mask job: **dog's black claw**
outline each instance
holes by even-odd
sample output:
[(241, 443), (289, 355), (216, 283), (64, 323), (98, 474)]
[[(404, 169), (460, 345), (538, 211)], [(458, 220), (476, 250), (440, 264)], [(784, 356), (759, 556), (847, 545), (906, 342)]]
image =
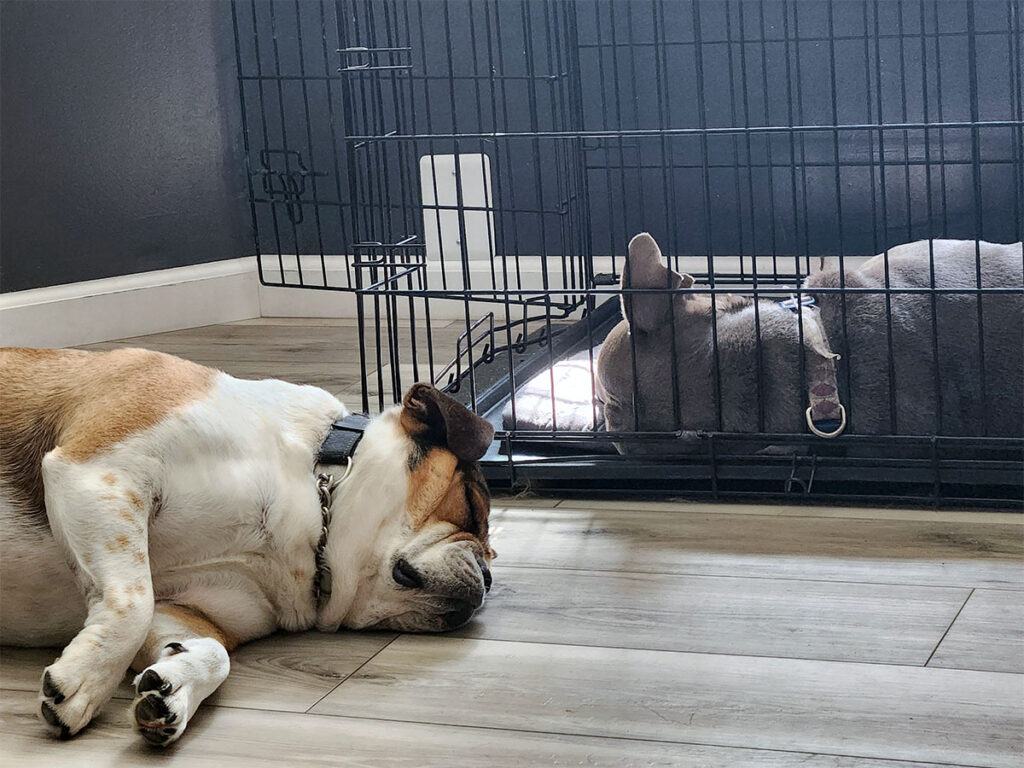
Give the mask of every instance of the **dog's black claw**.
[(55, 684), (48, 669), (44, 674), (42, 682), (42, 693), (48, 698), (52, 699), (54, 704), (58, 705), (65, 700), (65, 696), (57, 685)]
[(136, 690), (139, 694), (155, 690), (159, 691), (163, 695), (167, 695), (171, 693), (171, 684), (163, 679), (160, 675), (153, 670), (149, 669), (144, 672), (138, 683)]
[(60, 720), (52, 706), (44, 701), (41, 705), (40, 709), (43, 719), (52, 726), (60, 729), (60, 738), (65, 739), (70, 738), (70, 729), (64, 724)]
[(136, 707), (135, 714), (137, 720), (151, 723), (161, 720), (165, 720), (171, 713), (165, 702), (160, 698), (156, 696), (144, 696)]
[(169, 713), (165, 718), (165, 722), (169, 725), (175, 722), (177, 718), (177, 714), (173, 712), (169, 712)]
[(180, 643), (176, 642), (172, 642), (164, 646), (172, 651), (171, 655), (175, 655), (179, 653), (185, 652), (188, 650)]

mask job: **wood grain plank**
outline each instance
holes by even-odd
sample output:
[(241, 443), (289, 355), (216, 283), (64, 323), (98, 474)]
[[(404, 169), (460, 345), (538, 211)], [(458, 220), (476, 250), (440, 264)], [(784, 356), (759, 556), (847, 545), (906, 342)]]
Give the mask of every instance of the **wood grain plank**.
[(1024, 529), (1017, 525), (992, 523), (979, 525), (963, 522), (821, 518), (611, 509), (569, 509), (560, 506), (554, 509), (505, 508), (491, 512), (491, 541), (499, 556), (495, 566), (509, 565), (657, 573), (737, 576), (1024, 589)]
[(458, 634), (465, 637), (649, 649), (924, 665), (971, 591), (963, 588), (918, 587), (830, 582), (575, 571), (523, 568), (496, 568), (494, 584), (484, 611)]
[(54, 661), (60, 654), (60, 648), (25, 648), (0, 646), (0, 688), (7, 690), (32, 691), (37, 692), (40, 687), (43, 669)]
[(212, 704), (287, 711), (304, 711), (394, 639), (395, 633), (361, 633), (357, 632), (325, 633), (308, 632), (296, 634), (281, 633), (243, 646), (232, 655), (231, 670), (228, 678), (209, 700)]
[[(180, 343), (225, 344), (258, 343), (267, 340), (283, 343), (296, 343), (329, 341), (344, 343), (348, 349), (358, 341), (358, 323), (354, 320), (341, 323), (326, 323), (316, 320), (298, 324), (257, 324), (247, 321), (190, 328), (132, 337), (96, 343)], [(426, 327), (420, 322), (413, 326), (403, 322), (397, 325), (401, 340), (410, 340), (414, 334), (418, 342), (426, 337)], [(431, 328), (431, 335), (435, 338), (448, 338), (461, 332), (457, 326), (447, 323)], [(367, 339), (378, 335), (371, 320), (364, 328), (364, 334)], [(382, 339), (387, 339), (387, 326), (383, 325), (379, 334)]]
[(91, 345), (87, 349), (99, 351), (128, 347), (140, 347), (173, 355), (196, 361), (218, 361), (223, 362), (256, 361), (283, 363), (320, 363), (324, 365), (348, 363), (356, 365), (358, 360), (357, 341), (351, 340), (344, 345), (328, 341), (312, 341), (291, 343), (273, 340), (260, 342), (227, 344), (202, 341), (171, 341), (151, 339), (142, 339), (123, 342), (107, 342)]
[(583, 765), (605, 768), (700, 766), (708, 768), (939, 768), (933, 764), (869, 760), (830, 756), (619, 739), (555, 735), (530, 732), (429, 725), (363, 719), (255, 711), (218, 707), (202, 707), (184, 737), (166, 752), (147, 747), (131, 728), (126, 707), (108, 706), (85, 732), (68, 743), (51, 738), (35, 715), (38, 700), (30, 694), (0, 694), (0, 766), (64, 768), (103, 764), (147, 768), (158, 762), (177, 767), (243, 765), (252, 768), (291, 766), (349, 766), (355, 768), (480, 768), (522, 768), (527, 766)]
[(760, 658), (461, 639), (402, 636), (313, 708), (314, 712), (443, 724), (546, 731), (570, 734), (685, 741), (706, 744), (891, 759), (950, 762), (994, 768), (1016, 768), (1021, 764), (1024, 715), (1021, 675), (870, 664)]
[(246, 379), (261, 379), (274, 378), (297, 384), (306, 384), (321, 387), (333, 393), (358, 385), (362, 378), (362, 371), (357, 363), (313, 363), (254, 361), (194, 360), (196, 362), (216, 368), (236, 377)]
[[(86, 345), (81, 348), (99, 351), (131, 346), (143, 347), (196, 360), (258, 360), (284, 363), (317, 361), (359, 363), (359, 335), (357, 330), (347, 326), (267, 326), (228, 324), (181, 330)], [(459, 329), (446, 326), (432, 329), (429, 340), (425, 328), (399, 328), (397, 342), (403, 362), (411, 361), (413, 335), (417, 357), (426, 360), (428, 347), (432, 347), (436, 358), (443, 364), (454, 354)], [(383, 348), (383, 360), (387, 360), (388, 337), (386, 331), (379, 336), (369, 327), (364, 334), (370, 361), (375, 361), (375, 350), (378, 345)]]
[[(980, 524), (991, 523), (1016, 525), (1024, 530), (1024, 517), (1018, 510), (988, 511), (944, 509), (938, 510), (898, 507), (862, 506), (825, 506), (810, 504), (794, 504), (731, 502), (704, 502), (675, 499), (626, 498), (598, 499), (571, 498), (558, 500), (556, 505), (562, 509), (595, 510), (687, 512), (703, 512), (721, 514), (760, 515), (795, 517), (817, 517), (958, 522)], [(523, 507), (533, 506), (533, 496), (521, 499)]]
[[(224, 705), (298, 712), (304, 711), (395, 638), (395, 633), (367, 633), (347, 632), (328, 634), (310, 632), (299, 634), (283, 633), (245, 645), (232, 654), (230, 676), (211, 697), (210, 702)], [(38, 692), (43, 668), (53, 661), (61, 649), (24, 649), (4, 648), (0, 658), (0, 687), (10, 690)], [(134, 696), (130, 681), (133, 676), (129, 673), (116, 692), (115, 698), (130, 699)]]
[(1024, 594), (1006, 591), (975, 590), (936, 651), (928, 666), (1024, 673)]

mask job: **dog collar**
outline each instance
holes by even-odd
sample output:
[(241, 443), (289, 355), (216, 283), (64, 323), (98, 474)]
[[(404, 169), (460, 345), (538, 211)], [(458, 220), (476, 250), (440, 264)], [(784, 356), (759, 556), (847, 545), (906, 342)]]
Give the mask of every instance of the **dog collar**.
[(332, 423), (331, 427), (318, 452), (317, 459), (317, 464), (347, 465), (351, 459), (370, 421), (369, 415), (359, 413), (348, 415)]
[(329, 473), (317, 473), (316, 486), (321, 510), (322, 522), (320, 535), (315, 551), (315, 570), (312, 589), (314, 603), (318, 615), (329, 601), (332, 590), (332, 575), (326, 556), (326, 548), (331, 520), (331, 510), (334, 491), (351, 471), (353, 456), (370, 420), (366, 414), (350, 414), (332, 423), (331, 427), (317, 454), (317, 463), (327, 465), (343, 465), (347, 467), (345, 476), (337, 480)]
[(780, 306), (800, 316), (805, 346), (809, 346), (815, 353), (812, 359), (807, 359), (807, 370), (808, 406), (805, 412), (805, 420), (810, 431), (818, 437), (833, 438), (841, 434), (846, 426), (846, 410), (839, 400), (835, 364), (839, 356), (830, 349), (825, 328), (822, 322), (813, 296), (802, 296), (799, 300), (795, 297), (779, 302)]

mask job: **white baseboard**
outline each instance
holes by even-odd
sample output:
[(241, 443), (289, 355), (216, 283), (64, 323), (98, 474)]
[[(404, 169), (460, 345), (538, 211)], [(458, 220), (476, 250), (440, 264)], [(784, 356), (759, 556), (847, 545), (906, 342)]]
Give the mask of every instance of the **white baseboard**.
[(258, 280), (254, 257), (241, 258), (9, 293), (0, 295), (0, 346), (64, 347), (258, 317), (260, 313)]
[[(328, 286), (348, 286), (351, 268), (346, 266), (350, 260), (343, 256), (285, 255), (279, 260), (277, 256), (263, 256), (264, 277), (272, 283), (285, 283), (287, 287), (260, 284), (261, 315), (265, 317), (357, 317), (357, 304), (355, 294), (349, 292), (298, 288), (300, 275), (307, 286), (323, 286), (325, 273)], [(507, 282), (524, 290), (543, 291), (545, 286), (556, 287), (564, 284), (561, 259), (551, 259), (546, 265), (537, 256), (522, 256), (517, 266), (511, 257), (504, 265), (499, 258), (493, 263), (484, 259), (472, 260), (469, 266), (469, 282), (475, 289), (486, 292), (495, 284), (502, 286)], [(443, 266), (437, 261), (428, 261), (425, 275), (427, 288), (440, 291), (445, 287), (458, 291), (464, 285), (462, 264), (450, 260)], [(460, 298), (445, 299), (431, 298), (430, 303), (430, 317), (436, 320), (459, 320), (465, 317), (466, 303)], [(475, 319), (485, 312), (495, 310), (504, 311), (499, 304), (470, 301), (470, 317)], [(597, 257), (594, 261), (594, 271), (610, 271), (613, 263), (609, 257)], [(403, 297), (398, 299), (399, 313), (407, 311), (408, 301)], [(423, 300), (414, 300), (415, 311), (423, 313)], [(397, 282), (393, 287), (406, 288), (405, 283)]]

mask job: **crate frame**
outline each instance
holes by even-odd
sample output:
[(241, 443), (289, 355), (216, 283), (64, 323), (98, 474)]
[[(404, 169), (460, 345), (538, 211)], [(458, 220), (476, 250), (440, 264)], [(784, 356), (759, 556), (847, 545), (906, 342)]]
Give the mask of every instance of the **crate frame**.
[[(964, 3), (961, 28), (942, 18), (949, 11), (933, 0), (897, 4), (896, 30), (882, 30), (891, 9), (870, 0), (853, 5), (864, 23), (857, 33), (844, 32), (850, 8), (823, 2), (823, 31), (801, 33), (809, 6), (788, 0), (773, 3), (543, 0), (420, 3), (390, 0), (232, 2), (232, 16), (254, 237), (263, 285), (352, 293), (359, 322), (363, 409), (384, 408), (415, 380), (427, 378), (484, 415), (534, 373), (552, 365), (569, 349), (594, 348), (611, 324), (610, 306), (631, 292), (617, 287), (631, 214), (619, 213), (634, 192), (662, 204), (671, 262), (699, 279), (692, 295), (738, 294), (760, 300), (805, 295), (799, 281), (827, 258), (843, 270), (918, 233), (934, 238), (967, 226), (978, 239), (994, 229), (985, 204), (995, 195), (984, 173), (1001, 163), (1013, 179), (1001, 194), (1016, 222), (998, 233), (1020, 240), (1024, 213), (1024, 141), (1021, 9), (1013, 0), (989, 3), (1005, 11), (1006, 30), (983, 28), (974, 3)], [(503, 429), (484, 465), (490, 481), (517, 489), (551, 487), (563, 492), (659, 492), (715, 497), (772, 497), (942, 505), (1020, 506), (1024, 438), (897, 433), (886, 435), (847, 434), (828, 444), (810, 435), (766, 432), (761, 419), (753, 432), (700, 431), (696, 454), (663, 462), (605, 453), (609, 441), (689, 440), (687, 429), (610, 434)], [(463, 201), (459, 162), (454, 163), (456, 203), (425, 206), (413, 177), (420, 157), (486, 155), (494, 202), (474, 206)], [(1006, 44), (1009, 76), (1005, 112), (983, 115), (991, 95), (978, 80), (979, 44)], [(865, 119), (843, 121), (839, 49), (863, 51)], [(697, 75), (695, 124), (680, 124), (669, 69), (677, 50), (689, 51)], [(701, 246), (679, 256), (683, 224), (669, 213), (679, 207), (680, 178), (699, 179)], [(424, 231), (427, 212), (436, 214), (439, 240), (442, 211), (456, 214), (461, 238), (447, 262), (427, 259)], [(830, 100), (820, 121), (802, 82), (813, 47), (828, 48)], [(719, 172), (732, 175), (738, 249), (724, 257), (715, 206)], [(828, 249), (817, 248), (811, 207), (829, 171), (834, 185), (836, 236)], [(466, 216), (482, 212), (495, 218), (490, 263), (471, 260), (466, 240)], [(721, 45), (728, 49), (729, 116), (713, 125), (708, 85)], [(942, 65), (963, 42), (968, 104), (943, 104)], [(870, 181), (870, 237), (863, 235), (843, 189), (862, 168)], [(786, 120), (772, 121), (768, 72), (776, 49), (785, 61)], [(431, 320), (442, 309), (463, 325), (453, 350), (436, 338)], [(902, 104), (885, 103), (890, 48), (896, 44)], [(1024, 289), (982, 288), (960, 290), (975, 296), (981, 346), (985, 300)], [(795, 446), (784, 458), (743, 452), (749, 440)], [(640, 69), (653, 74), (656, 99), (642, 111)], [(705, 37), (706, 19), (724, 8), (725, 37)], [(509, 114), (510, 93), (526, 93), (525, 125)], [(521, 29), (521, 56), (502, 47), (508, 24)], [(782, 37), (773, 37), (765, 16), (781, 7)], [(447, 56), (428, 57), (431, 33), (449, 45)], [(922, 105), (907, 95), (919, 66)], [(927, 210), (922, 223), (912, 213), (922, 187)], [(327, 244), (330, 212), (336, 213), (335, 254)], [(660, 189), (646, 190), (642, 180), (663, 169)], [(908, 291), (845, 288), (840, 293), (900, 294)], [(289, 100), (301, 105), (299, 129), (293, 131)], [(953, 183), (969, 169), (969, 195)], [(469, 22), (468, 53), (456, 26)], [(518, 242), (519, 231), (534, 232), (532, 247)], [(606, 225), (608, 245), (596, 242), (597, 227)], [(433, 110), (434, 92), (449, 114)], [(943, 292), (931, 290), (932, 311)], [(595, 82), (601, 108), (595, 119)], [(753, 79), (763, 77), (763, 99)]]

